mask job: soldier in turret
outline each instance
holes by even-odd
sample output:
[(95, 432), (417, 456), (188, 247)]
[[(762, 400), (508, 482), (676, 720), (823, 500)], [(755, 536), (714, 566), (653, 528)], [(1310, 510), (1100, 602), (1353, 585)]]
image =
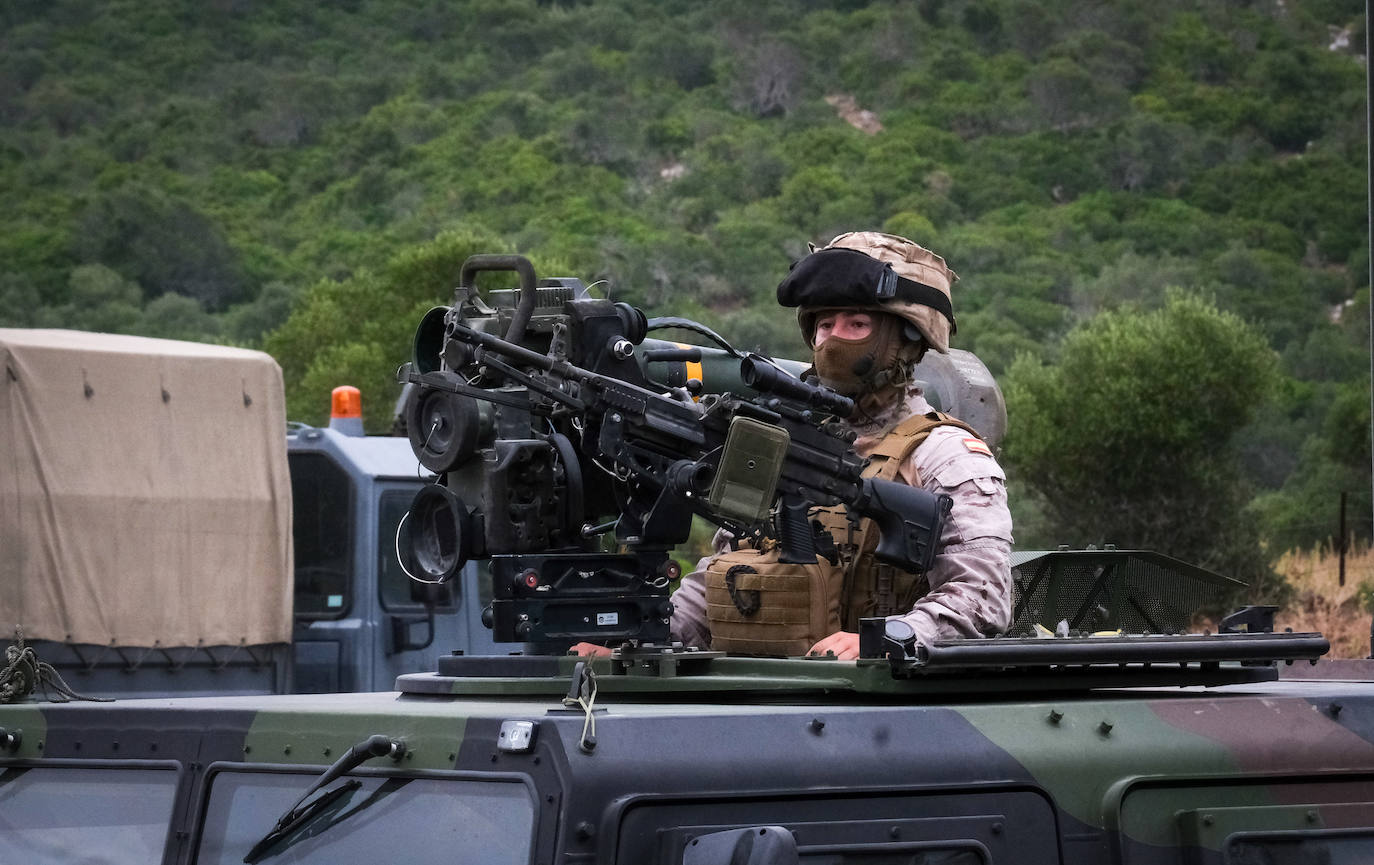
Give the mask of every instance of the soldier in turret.
[[(991, 636), (1005, 631), (1011, 621), (1011, 522), (1002, 468), (977, 432), (957, 419), (933, 410), (913, 377), (913, 367), (929, 349), (948, 354), (954, 319), (949, 290), (958, 277), (939, 256), (905, 238), (877, 232), (849, 232), (798, 262), (777, 289), (780, 304), (796, 309), (820, 382), (855, 400), (856, 410), (846, 423), (856, 435), (855, 450), (871, 461), (864, 474), (919, 486), (952, 499), (932, 568), (925, 574), (908, 573), (875, 559), (878, 531), (870, 520), (850, 521), (842, 509), (820, 509), (815, 516), (834, 541), (832, 550), (813, 564), (779, 563), (779, 547), (767, 538), (756, 545), (736, 542), (726, 532), (717, 532), (716, 553), (702, 560), (673, 596), (672, 638), (688, 645), (743, 654), (783, 656), (832, 653), (841, 660), (859, 657), (858, 620), (883, 615), (909, 622), (918, 641)], [(606, 648), (582, 642), (572, 649), (581, 654), (608, 654)]]
[[(911, 625), (919, 641), (990, 636), (1004, 631), (1011, 621), (1010, 522), (1003, 470), (978, 434), (959, 420), (933, 411), (912, 376), (912, 366), (931, 348), (947, 354), (954, 322), (949, 290), (957, 277), (941, 257), (904, 238), (876, 232), (850, 232), (800, 261), (777, 289), (781, 305), (798, 308), (798, 320), (822, 383), (854, 399), (858, 408), (847, 423), (857, 435), (855, 450), (871, 460), (867, 472), (953, 497), (933, 566), (924, 576), (906, 573), (874, 559), (877, 532), (867, 520), (853, 524), (840, 512), (821, 512), (820, 520), (837, 542), (832, 559), (809, 566), (777, 564), (775, 552), (767, 549), (730, 551), (723, 538), (716, 555), (703, 560), (674, 595), (673, 637), (689, 645), (764, 655), (833, 654), (844, 660), (858, 657), (857, 620), (872, 616), (900, 617)], [(805, 584), (806, 606), (801, 610), (797, 589)]]

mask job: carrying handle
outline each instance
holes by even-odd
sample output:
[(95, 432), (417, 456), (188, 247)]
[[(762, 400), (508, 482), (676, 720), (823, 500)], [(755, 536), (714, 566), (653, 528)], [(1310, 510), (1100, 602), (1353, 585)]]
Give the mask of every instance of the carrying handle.
[(518, 304), (508, 329), (502, 338), (509, 342), (519, 343), (522, 339), (526, 328), (535, 308), (537, 299), (536, 276), (531, 262), (523, 256), (514, 254), (479, 254), (471, 256), (462, 263), (459, 279), (459, 289), (471, 293), (475, 292), (474, 280), (477, 273), (485, 271), (514, 271), (519, 275), (520, 283)]

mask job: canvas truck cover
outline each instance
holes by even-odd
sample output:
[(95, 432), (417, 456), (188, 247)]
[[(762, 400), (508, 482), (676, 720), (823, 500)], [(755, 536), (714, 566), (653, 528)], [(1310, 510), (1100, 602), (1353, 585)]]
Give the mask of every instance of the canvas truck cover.
[(257, 351), (177, 341), (61, 330), (0, 329), (0, 578), (0, 641), (18, 625), (27, 639), (138, 647), (252, 645), (290, 641), (292, 576), (291, 508), (282, 376), (273, 358)]

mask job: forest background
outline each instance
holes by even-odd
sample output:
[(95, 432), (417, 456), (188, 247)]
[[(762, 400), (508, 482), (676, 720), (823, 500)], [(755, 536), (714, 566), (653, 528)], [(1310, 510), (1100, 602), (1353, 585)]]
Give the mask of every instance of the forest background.
[(460, 261), (473, 252), (520, 251), (545, 275), (574, 275), (650, 312), (696, 317), (742, 345), (796, 358), (805, 355), (790, 312), (777, 308), (772, 291), (792, 262), (839, 231), (873, 228), (905, 235), (941, 253), (962, 276), (954, 291), (959, 347), (975, 352), (1001, 381), (1010, 412), (1004, 451), (1020, 548), (1099, 543), (1156, 548), (1251, 581), (1255, 597), (1282, 599), (1289, 588), (1272, 570), (1282, 554), (1333, 542), (1344, 492), (1351, 536), (1368, 540), (1371, 531), (1369, 278), (1364, 3), (1354, 0), (804, 2), (467, 0), (460, 2), (256, 0), (10, 0), (0, 11), (0, 326), (75, 328), (261, 346), (283, 366), (291, 418), (320, 423), (334, 384), (362, 387), (370, 431), (387, 431), (397, 390), (393, 380), (422, 312), (449, 296)]

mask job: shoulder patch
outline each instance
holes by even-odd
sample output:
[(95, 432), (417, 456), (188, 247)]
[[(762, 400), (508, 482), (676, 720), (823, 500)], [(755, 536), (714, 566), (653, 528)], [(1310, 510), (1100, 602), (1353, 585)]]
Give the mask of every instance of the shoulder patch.
[(994, 455), (982, 440), (974, 437), (966, 437), (962, 439), (963, 446), (970, 452), (982, 454), (990, 457)]

